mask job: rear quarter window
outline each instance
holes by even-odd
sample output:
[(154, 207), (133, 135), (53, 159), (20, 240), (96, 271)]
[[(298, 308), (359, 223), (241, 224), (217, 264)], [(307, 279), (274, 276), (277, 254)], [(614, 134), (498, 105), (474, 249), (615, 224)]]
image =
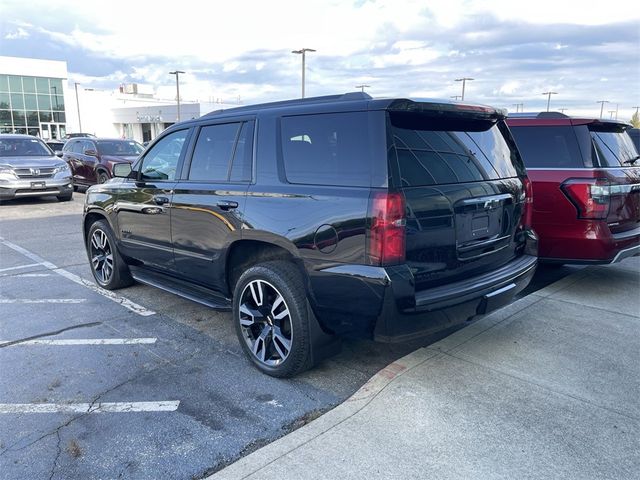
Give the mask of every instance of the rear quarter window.
[(592, 137), (598, 165), (602, 167), (611, 167), (630, 166), (638, 155), (635, 146), (627, 133), (623, 129), (615, 130), (611, 128), (592, 126), (590, 132)]
[(524, 126), (510, 127), (511, 131), (521, 155), (527, 168), (585, 168), (575, 131), (573, 126)]
[(289, 183), (337, 186), (346, 186), (369, 187), (371, 182), (371, 168), (367, 112), (340, 113), (290, 116), (281, 118), (281, 140), (282, 156), (286, 178)]

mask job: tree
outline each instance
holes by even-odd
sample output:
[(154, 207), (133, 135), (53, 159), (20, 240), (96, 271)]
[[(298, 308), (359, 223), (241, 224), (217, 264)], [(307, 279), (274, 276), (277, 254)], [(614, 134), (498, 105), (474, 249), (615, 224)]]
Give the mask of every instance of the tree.
[(640, 117), (638, 113), (638, 110), (636, 110), (636, 111), (633, 115), (630, 121), (634, 128), (640, 128)]

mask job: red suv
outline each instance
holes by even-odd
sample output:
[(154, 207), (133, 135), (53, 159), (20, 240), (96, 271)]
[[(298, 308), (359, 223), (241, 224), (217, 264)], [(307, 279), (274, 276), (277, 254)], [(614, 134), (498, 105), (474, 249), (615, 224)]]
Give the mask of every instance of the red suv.
[(533, 190), (533, 228), (539, 236), (539, 254), (542, 261), (561, 263), (613, 263), (640, 253), (640, 162), (638, 154), (627, 132), (631, 125), (616, 121), (590, 118), (573, 118), (554, 111), (535, 114), (513, 114), (507, 121), (526, 166)]

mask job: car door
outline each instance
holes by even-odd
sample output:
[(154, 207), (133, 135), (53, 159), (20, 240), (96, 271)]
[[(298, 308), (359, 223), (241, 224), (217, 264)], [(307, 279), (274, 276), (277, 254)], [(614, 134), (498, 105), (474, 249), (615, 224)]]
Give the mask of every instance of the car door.
[(128, 181), (132, 188), (123, 188), (119, 194), (115, 207), (122, 252), (126, 255), (141, 262), (147, 267), (164, 270), (171, 270), (174, 265), (173, 247), (171, 241), (172, 195), (176, 184), (177, 172), (183, 161), (191, 130), (186, 128), (167, 133), (152, 146), (140, 159), (134, 168), (135, 179)]
[(71, 169), (74, 183), (84, 183), (84, 178), (82, 175), (82, 165), (78, 156), (79, 150), (80, 152), (81, 145), (79, 140), (69, 140), (63, 148), (63, 158), (69, 165)]
[(176, 186), (172, 204), (172, 233), (176, 270), (182, 277), (217, 290), (224, 290), (224, 252), (230, 243), (240, 238), (243, 220), (243, 212), (247, 189), (252, 176), (253, 141), (254, 120), (245, 120), (205, 125), (199, 128), (190, 161), (183, 171), (183, 179)]
[(96, 168), (99, 162), (97, 148), (95, 142), (86, 139), (81, 141), (81, 153), (78, 154), (82, 165), (81, 170), (86, 183), (91, 185), (97, 183), (97, 179)]

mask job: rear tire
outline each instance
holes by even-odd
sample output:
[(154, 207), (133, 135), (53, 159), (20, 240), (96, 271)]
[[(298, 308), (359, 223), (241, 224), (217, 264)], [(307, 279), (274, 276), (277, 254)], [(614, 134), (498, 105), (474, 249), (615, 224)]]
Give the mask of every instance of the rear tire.
[(131, 285), (133, 282), (128, 266), (122, 258), (117, 249), (115, 238), (109, 224), (104, 220), (99, 220), (92, 224), (87, 235), (87, 239), (86, 244), (92, 273), (98, 285), (103, 288), (110, 290), (118, 289)]
[(274, 377), (291, 377), (307, 369), (311, 364), (311, 343), (306, 294), (300, 272), (294, 264), (286, 261), (270, 261), (250, 267), (240, 277), (234, 289), (233, 310), (233, 317), (237, 335), (242, 348), (251, 361), (261, 372)]

